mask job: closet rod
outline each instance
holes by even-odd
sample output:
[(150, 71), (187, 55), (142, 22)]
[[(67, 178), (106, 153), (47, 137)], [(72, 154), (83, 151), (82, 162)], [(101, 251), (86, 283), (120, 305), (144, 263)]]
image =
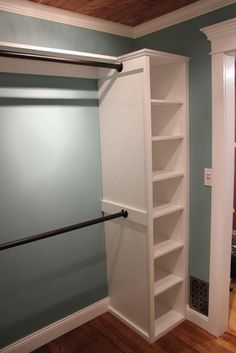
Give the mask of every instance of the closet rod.
[(40, 54), (35, 54), (23, 52), (12, 51), (2, 50), (0, 48), (0, 56), (12, 58), (20, 58), (24, 59), (35, 60), (51, 62), (62, 63), (78, 65), (87, 66), (98, 67), (116, 69), (118, 73), (119, 71), (120, 73), (123, 69), (123, 64), (121, 63), (110, 63), (106, 62), (90, 61), (79, 59), (68, 58), (64, 58), (59, 56), (44, 55)]
[(43, 233), (31, 236), (30, 236), (17, 240), (1, 244), (0, 245), (0, 251), (32, 242), (51, 237), (64, 233), (83, 228), (89, 226), (97, 224), (103, 222), (121, 217), (127, 218), (129, 213), (125, 210), (123, 208), (120, 212), (105, 216), (87, 221), (72, 225), (61, 228)]

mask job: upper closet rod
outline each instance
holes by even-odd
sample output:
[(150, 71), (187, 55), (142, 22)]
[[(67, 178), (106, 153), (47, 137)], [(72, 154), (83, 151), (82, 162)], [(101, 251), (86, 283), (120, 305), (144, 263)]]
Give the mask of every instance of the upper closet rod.
[(43, 239), (72, 231), (103, 222), (121, 217), (127, 218), (128, 214), (127, 210), (122, 209), (120, 212), (112, 214), (98, 218), (87, 221), (69, 226), (68, 226), (54, 230), (36, 235), (30, 236), (17, 240), (1, 244), (0, 245), (0, 251), (25, 244)]
[(56, 56), (37, 54), (22, 52), (3, 50), (0, 49), (0, 56), (14, 58), (19, 58), (33, 60), (45, 61), (70, 64), (88, 66), (106, 68), (116, 69), (118, 73), (123, 70), (123, 64), (121, 63), (112, 63), (96, 61), (91, 61), (83, 60), (79, 59), (67, 58)]

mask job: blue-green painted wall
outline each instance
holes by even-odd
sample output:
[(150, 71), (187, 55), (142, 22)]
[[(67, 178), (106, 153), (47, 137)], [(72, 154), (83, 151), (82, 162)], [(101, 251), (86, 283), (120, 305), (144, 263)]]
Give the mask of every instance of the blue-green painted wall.
[[(0, 222), (1, 226), (0, 243), (101, 216), (101, 182), (98, 108), (96, 80), (5, 74), (0, 74)], [(0, 253), (0, 276), (1, 280), (0, 299), (0, 348), (51, 323), (83, 308), (107, 296), (107, 284), (103, 225), (98, 225), (51, 239), (41, 241)], [(0, 12), (0, 40), (5, 41), (112, 55), (120, 55), (133, 50), (133, 41), (123, 37), (13, 14)]]
[(124, 37), (82, 28), (34, 18), (0, 11), (0, 41), (5, 41), (49, 47), (95, 53), (107, 55), (121, 55), (133, 50), (134, 40)]
[[(99, 126), (97, 92), (97, 81), (66, 78), (5, 74), (0, 74), (0, 205), (1, 243), (76, 223), (96, 217), (100, 217), (101, 183)], [(89, 228), (1, 252), (0, 257), (0, 276), (1, 280), (0, 301), (0, 348), (5, 345), (95, 302), (107, 296), (107, 284), (103, 225), (98, 225)]]
[(190, 56), (189, 71), (190, 134), (190, 237), (189, 260), (189, 274), (204, 280), (208, 281), (209, 277), (210, 235), (211, 192), (210, 188), (203, 185), (203, 171), (205, 167), (211, 167), (211, 146), (212, 142), (211, 129), (211, 71), (210, 44), (200, 29), (206, 26), (232, 18), (236, 16), (236, 4), (221, 9), (168, 28), (162, 30), (143, 37), (136, 40), (136, 50), (144, 47), (179, 54)]

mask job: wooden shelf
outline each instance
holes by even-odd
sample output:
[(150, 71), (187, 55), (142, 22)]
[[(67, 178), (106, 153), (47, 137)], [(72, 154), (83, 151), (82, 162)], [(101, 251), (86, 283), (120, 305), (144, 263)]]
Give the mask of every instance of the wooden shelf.
[(153, 171), (152, 176), (152, 181), (155, 182), (163, 180), (166, 180), (178, 177), (182, 177), (184, 176), (184, 172), (180, 171), (173, 171), (159, 170), (155, 170), (157, 171)]
[(159, 269), (158, 274), (159, 279), (155, 282), (154, 287), (154, 295), (157, 296), (161, 294), (167, 290), (178, 284), (183, 282), (183, 279), (173, 274), (165, 272)]
[(153, 142), (158, 141), (164, 141), (172, 140), (176, 140), (180, 139), (181, 140), (185, 137), (182, 135), (169, 135), (165, 136), (152, 136), (152, 140)]
[(166, 203), (164, 204), (163, 204), (154, 208), (153, 211), (153, 219), (157, 218), (176, 212), (181, 211), (185, 208), (183, 206), (176, 204)]
[(183, 247), (183, 243), (181, 242), (174, 241), (171, 239), (166, 238), (162, 237), (163, 238), (159, 238), (159, 242), (154, 246), (154, 257), (155, 259), (162, 256), (172, 252)]
[(184, 320), (184, 315), (183, 315), (179, 313), (174, 310), (168, 309), (170, 310), (166, 310), (165, 314), (164, 314), (157, 319), (155, 321), (155, 338), (157, 338), (164, 334), (176, 326), (181, 322)]
[(158, 99), (151, 99), (151, 104), (154, 105), (181, 105), (184, 103), (181, 101), (170, 100)]

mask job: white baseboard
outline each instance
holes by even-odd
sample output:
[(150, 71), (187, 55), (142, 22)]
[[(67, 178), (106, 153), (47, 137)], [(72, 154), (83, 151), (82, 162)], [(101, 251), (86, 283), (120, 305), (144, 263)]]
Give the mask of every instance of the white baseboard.
[(66, 333), (99, 316), (108, 311), (109, 299), (110, 298), (106, 298), (81, 310), (58, 321), (19, 340), (10, 345), (0, 349), (0, 353), (29, 353)]
[(138, 326), (134, 324), (131, 320), (127, 319), (124, 315), (120, 314), (119, 312), (112, 308), (113, 307), (108, 306), (108, 311), (121, 321), (131, 328), (133, 330), (144, 338), (149, 342), (150, 342), (150, 338), (147, 332), (142, 329)]
[(186, 309), (187, 315), (187, 319), (195, 324), (200, 327), (209, 332), (209, 322), (208, 317), (204, 316), (206, 315), (201, 314), (187, 306), (187, 311)]

